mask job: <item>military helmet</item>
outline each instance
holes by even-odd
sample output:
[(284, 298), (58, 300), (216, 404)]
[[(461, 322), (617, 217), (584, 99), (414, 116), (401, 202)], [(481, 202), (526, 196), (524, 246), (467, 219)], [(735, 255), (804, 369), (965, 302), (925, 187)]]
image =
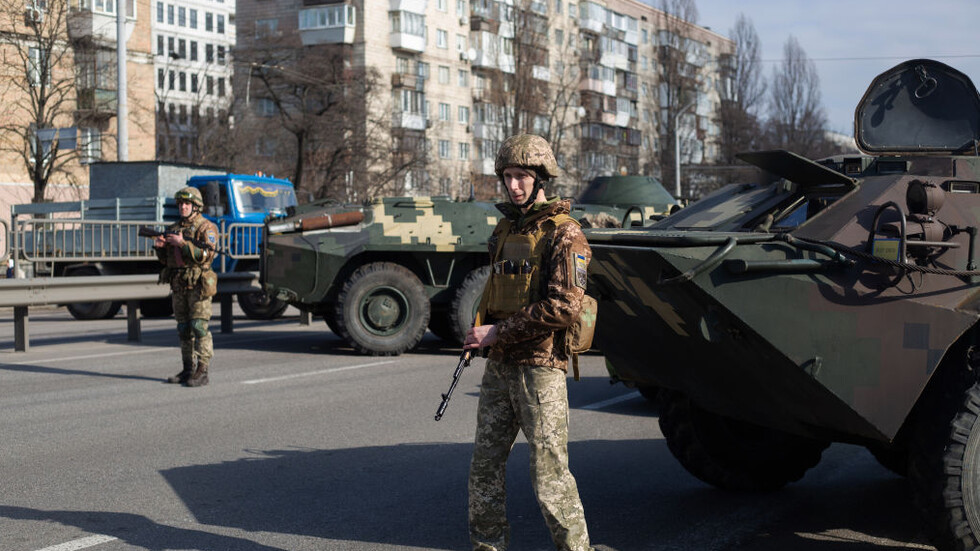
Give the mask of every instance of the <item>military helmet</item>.
[(184, 201), (189, 202), (200, 208), (204, 208), (204, 202), (200, 190), (195, 187), (189, 186), (181, 189), (175, 193), (174, 197), (176, 201)]
[(555, 156), (547, 140), (539, 136), (530, 134), (521, 134), (506, 138), (499, 150), (495, 162), (495, 172), (498, 177), (503, 177), (503, 172), (506, 168), (517, 167), (534, 170), (542, 179), (550, 179), (558, 177), (558, 168)]

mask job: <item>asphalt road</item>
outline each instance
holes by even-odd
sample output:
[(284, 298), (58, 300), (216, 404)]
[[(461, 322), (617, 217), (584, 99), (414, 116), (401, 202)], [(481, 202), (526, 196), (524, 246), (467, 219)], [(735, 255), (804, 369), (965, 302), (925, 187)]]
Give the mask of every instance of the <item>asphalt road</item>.
[[(466, 549), (466, 483), (482, 359), (467, 370), (442, 422), (432, 420), (441, 394), (448, 386), (458, 353), (429, 335), (419, 352), (390, 359), (355, 355), (320, 323), (301, 327), (294, 318), (258, 323), (238, 316), (233, 334), (214, 333), (216, 353), (209, 386), (192, 390), (161, 382), (180, 369), (173, 320), (143, 320), (143, 343), (127, 343), (125, 318), (87, 322), (73, 321), (63, 309), (31, 310), (31, 352), (14, 353), (12, 310), (0, 310), (0, 551), (163, 550), (252, 551)], [(904, 480), (886, 471), (862, 448), (834, 444), (805, 479), (770, 495), (735, 495), (712, 489), (687, 474), (671, 456), (657, 426), (657, 408), (623, 385), (609, 385), (600, 355), (583, 357), (583, 381), (569, 382), (572, 470), (577, 478), (593, 540), (608, 550), (803, 550), (928, 549)], [(509, 505), (514, 550), (553, 549), (528, 483), (526, 443), (519, 438), (509, 465)]]

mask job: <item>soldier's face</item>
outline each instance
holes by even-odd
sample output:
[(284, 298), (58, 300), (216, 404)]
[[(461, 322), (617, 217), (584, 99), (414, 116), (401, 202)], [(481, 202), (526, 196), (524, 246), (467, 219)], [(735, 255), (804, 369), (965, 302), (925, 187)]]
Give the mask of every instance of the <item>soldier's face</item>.
[(527, 201), (534, 188), (534, 174), (531, 172), (518, 167), (505, 168), (502, 174), (505, 187), (508, 192), (510, 200), (516, 205), (520, 206)]
[(185, 218), (189, 217), (193, 212), (193, 203), (186, 201), (178, 201), (177, 204), (178, 210), (180, 217)]

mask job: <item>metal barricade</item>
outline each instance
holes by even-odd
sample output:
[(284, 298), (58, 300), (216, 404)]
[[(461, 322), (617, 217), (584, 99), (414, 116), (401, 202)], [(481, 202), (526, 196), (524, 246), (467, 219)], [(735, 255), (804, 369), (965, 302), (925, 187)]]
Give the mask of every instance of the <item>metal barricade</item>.
[(264, 224), (248, 223), (234, 223), (226, 225), (223, 220), (220, 228), (221, 238), (220, 248), (227, 254), (222, 256), (221, 269), (222, 273), (227, 271), (226, 260), (231, 259), (239, 260), (248, 259), (258, 259), (261, 251), (260, 246)]
[(91, 262), (113, 260), (156, 260), (156, 255), (153, 248), (153, 240), (137, 235), (141, 226), (160, 228), (162, 224), (144, 221), (109, 221), (66, 219), (46, 219), (32, 218), (15, 221), (14, 237), (16, 241), (15, 246), (20, 259), (30, 262), (48, 262), (69, 260), (83, 262)]

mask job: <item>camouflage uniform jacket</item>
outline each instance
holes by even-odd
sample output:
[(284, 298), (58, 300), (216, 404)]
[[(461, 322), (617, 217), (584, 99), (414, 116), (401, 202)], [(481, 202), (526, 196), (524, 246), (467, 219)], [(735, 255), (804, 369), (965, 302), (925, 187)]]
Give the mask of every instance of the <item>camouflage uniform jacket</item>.
[[(563, 330), (569, 327), (579, 314), (585, 290), (584, 274), (576, 275), (574, 256), (584, 254), (587, 263), (591, 258), (591, 251), (584, 235), (577, 223), (569, 221), (557, 226), (542, 259), (543, 274), (537, 296), (542, 297), (503, 320), (491, 320), (497, 327), (498, 340), (490, 349), (489, 358), (506, 364), (551, 367), (567, 370), (567, 357), (563, 344)], [(521, 234), (537, 233), (545, 221), (559, 214), (569, 214), (571, 201), (555, 199), (535, 204), (524, 215), (512, 203), (501, 203), (496, 206), (505, 216), (514, 222), (513, 226)], [(497, 247), (498, 232), (495, 231), (488, 244), (492, 258)]]
[[(160, 283), (169, 283), (174, 290), (191, 288), (195, 286), (203, 273), (211, 271), (211, 264), (216, 253), (212, 250), (205, 249), (186, 241), (182, 247), (176, 247), (168, 245), (156, 249), (157, 258), (165, 265), (160, 277)], [(190, 238), (217, 247), (217, 241), (218, 231), (216, 226), (198, 212), (188, 218), (179, 220), (167, 228), (167, 232), (179, 232), (186, 239)]]

